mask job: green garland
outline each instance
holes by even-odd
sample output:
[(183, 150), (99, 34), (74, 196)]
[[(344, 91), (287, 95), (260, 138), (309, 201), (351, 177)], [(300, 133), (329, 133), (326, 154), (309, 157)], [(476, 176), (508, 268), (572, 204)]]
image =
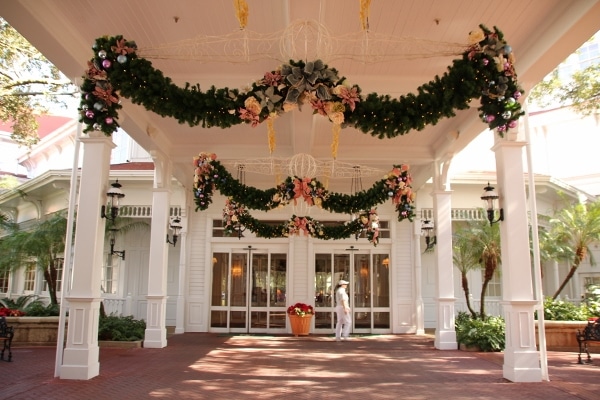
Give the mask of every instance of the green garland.
[(212, 202), (212, 197), (215, 189), (219, 190), (223, 195), (229, 197), (236, 203), (242, 204), (245, 208), (264, 211), (269, 211), (275, 208), (285, 206), (291, 202), (304, 201), (310, 206), (315, 205), (331, 212), (346, 214), (356, 214), (365, 210), (369, 210), (391, 198), (396, 207), (399, 222), (405, 219), (412, 221), (415, 215), (414, 206), (415, 194), (412, 190), (412, 178), (408, 172), (408, 165), (397, 165), (382, 179), (374, 183), (370, 189), (361, 191), (353, 195), (331, 192), (327, 191), (319, 181), (313, 178), (289, 177), (275, 188), (263, 190), (248, 186), (233, 177), (221, 163), (216, 160), (216, 154), (204, 152), (194, 158), (194, 200), (196, 204), (196, 210), (206, 210)]
[(454, 60), (446, 73), (419, 87), (416, 94), (410, 93), (397, 99), (375, 93), (362, 97), (359, 86), (348, 87), (335, 69), (329, 67), (319, 60), (312, 62), (294, 61), (266, 74), (246, 91), (213, 87), (203, 92), (198, 85), (187, 84), (181, 89), (147, 60), (137, 56), (135, 42), (126, 40), (121, 36), (97, 38), (93, 48), (95, 53), (88, 66), (81, 89), (83, 93), (80, 109), (81, 120), (86, 126), (84, 132), (99, 130), (110, 136), (118, 127), (119, 96), (123, 96), (153, 112), (195, 126), (228, 128), (241, 123), (259, 124), (306, 102), (310, 103), (314, 113), (325, 115), (336, 125), (354, 127), (364, 133), (381, 138), (392, 138), (413, 130), (422, 130), (426, 125), (435, 124), (442, 118), (454, 116), (455, 110), (467, 109), (472, 98), (481, 98), (479, 113), (484, 122), (502, 136), (505, 131), (516, 126), (518, 119), (523, 113), (518, 100), (523, 92), (517, 82), (512, 51), (497, 28), (491, 31), (481, 24), (481, 30), (470, 33), (470, 45), (460, 59)]
[(365, 231), (367, 240), (375, 246), (379, 243), (379, 220), (376, 210), (363, 211), (354, 220), (335, 226), (326, 226), (320, 222), (310, 217), (301, 217), (294, 215), (287, 221), (281, 224), (274, 225), (259, 221), (251, 216), (244, 206), (229, 198), (223, 212), (223, 221), (225, 234), (230, 236), (236, 234), (241, 235), (243, 230), (248, 229), (259, 237), (266, 238), (280, 238), (303, 234), (323, 240), (337, 240), (347, 238), (353, 235), (357, 238)]

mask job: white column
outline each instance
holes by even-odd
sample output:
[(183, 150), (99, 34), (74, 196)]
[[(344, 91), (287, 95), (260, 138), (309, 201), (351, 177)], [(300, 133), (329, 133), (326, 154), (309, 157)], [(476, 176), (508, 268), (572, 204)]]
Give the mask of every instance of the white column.
[(455, 329), (455, 303), (452, 252), (451, 196), (451, 191), (443, 190), (434, 190), (432, 193), (433, 200), (434, 222), (435, 220), (437, 241), (434, 249), (437, 271), (437, 291), (436, 295), (437, 307), (437, 324), (434, 343), (436, 348), (442, 350), (453, 350), (458, 348)]
[(166, 347), (167, 343), (166, 336), (166, 311), (167, 289), (168, 248), (166, 241), (167, 229), (169, 218), (170, 190), (165, 188), (154, 188), (153, 193), (151, 233), (149, 263), (148, 291), (147, 300), (147, 313), (145, 337), (143, 346), (146, 348), (161, 348)]
[(179, 271), (178, 290), (176, 308), (176, 324), (174, 333), (179, 334), (185, 332), (184, 324), (185, 312), (185, 293), (186, 271), (186, 256), (187, 252), (186, 247), (187, 242), (186, 238), (187, 234), (187, 223), (182, 219), (183, 228), (181, 232), (178, 240), (179, 252), (180, 256), (179, 263)]
[(523, 164), (523, 152), (524, 142), (498, 139), (492, 150), (495, 151), (498, 180), (499, 204), (504, 210), (504, 221), (500, 223), (501, 240), (503, 305), (506, 324), (506, 346), (504, 354), (503, 377), (514, 382), (541, 382), (540, 355), (536, 347), (534, 317), (536, 302), (534, 297), (529, 244), (529, 239)]
[(84, 147), (76, 227), (74, 246), (72, 287), (67, 298), (69, 305), (69, 320), (67, 334), (67, 341), (60, 370), (60, 379), (90, 380), (99, 374), (98, 322), (101, 297), (100, 288), (104, 238), (105, 220), (100, 217), (101, 206), (105, 204), (107, 190), (109, 186), (108, 178), (111, 149), (115, 147), (110, 138), (98, 132), (92, 132), (89, 137), (80, 138)]
[(413, 247), (414, 251), (414, 261), (415, 263), (414, 268), (415, 272), (414, 283), (415, 288), (416, 324), (416, 335), (422, 335), (425, 333), (424, 326), (424, 304), (422, 296), (422, 263), (421, 256), (422, 258), (420, 242), (421, 244), (421, 226), (422, 222), (420, 218), (415, 218), (413, 224), (413, 233), (414, 243)]

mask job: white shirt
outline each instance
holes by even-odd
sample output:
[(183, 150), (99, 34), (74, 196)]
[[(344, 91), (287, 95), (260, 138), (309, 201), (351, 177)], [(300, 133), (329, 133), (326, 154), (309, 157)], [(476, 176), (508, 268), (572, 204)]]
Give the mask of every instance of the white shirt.
[(336, 294), (336, 305), (341, 306), (343, 307), (348, 305), (349, 297), (345, 289), (346, 288), (341, 287), (337, 289)]

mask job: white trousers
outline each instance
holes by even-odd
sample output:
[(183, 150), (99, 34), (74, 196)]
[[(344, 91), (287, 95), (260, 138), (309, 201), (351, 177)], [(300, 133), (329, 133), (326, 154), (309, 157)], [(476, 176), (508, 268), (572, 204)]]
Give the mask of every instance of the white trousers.
[(336, 306), (337, 319), (335, 332), (336, 334), (336, 339), (341, 339), (341, 337), (347, 338), (349, 335), (351, 324), (351, 316), (350, 312), (345, 314), (344, 308), (341, 304), (340, 306)]

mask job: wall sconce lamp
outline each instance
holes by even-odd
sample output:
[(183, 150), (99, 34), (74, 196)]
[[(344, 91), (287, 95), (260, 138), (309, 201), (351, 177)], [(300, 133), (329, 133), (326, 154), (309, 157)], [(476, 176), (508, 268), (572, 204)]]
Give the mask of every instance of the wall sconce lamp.
[(120, 257), (123, 261), (125, 259), (125, 255), (126, 251), (125, 250), (121, 251), (114, 250), (116, 233), (119, 229), (113, 227), (109, 229), (110, 233), (110, 237), (109, 241), (110, 245), (110, 255), (116, 255)]
[(421, 230), (425, 236), (425, 239), (426, 247), (425, 251), (432, 250), (433, 248), (436, 244), (437, 243), (436, 236), (431, 236), (432, 232), (434, 228), (433, 222), (427, 219), (423, 221)]
[(179, 231), (182, 229), (181, 221), (180, 217), (175, 217), (171, 219), (170, 227), (171, 230), (173, 230), (172, 243), (169, 238), (169, 234), (167, 232), (166, 241), (168, 244), (172, 244), (175, 248), (178, 238)]
[(107, 206), (102, 205), (101, 210), (101, 218), (105, 218), (108, 220), (113, 221), (117, 218), (118, 214), (119, 206), (119, 200), (125, 196), (121, 189), (122, 185), (118, 183), (118, 178), (110, 187), (106, 194), (107, 198)]
[(487, 218), (491, 225), (500, 221), (504, 221), (504, 213), (502, 208), (499, 208), (499, 218), (494, 221), (496, 212), (495, 210), (494, 201), (499, 198), (497, 192), (495, 192), (494, 187), (490, 186), (489, 181), (488, 184), (484, 189), (484, 192), (481, 198), (486, 204)]

